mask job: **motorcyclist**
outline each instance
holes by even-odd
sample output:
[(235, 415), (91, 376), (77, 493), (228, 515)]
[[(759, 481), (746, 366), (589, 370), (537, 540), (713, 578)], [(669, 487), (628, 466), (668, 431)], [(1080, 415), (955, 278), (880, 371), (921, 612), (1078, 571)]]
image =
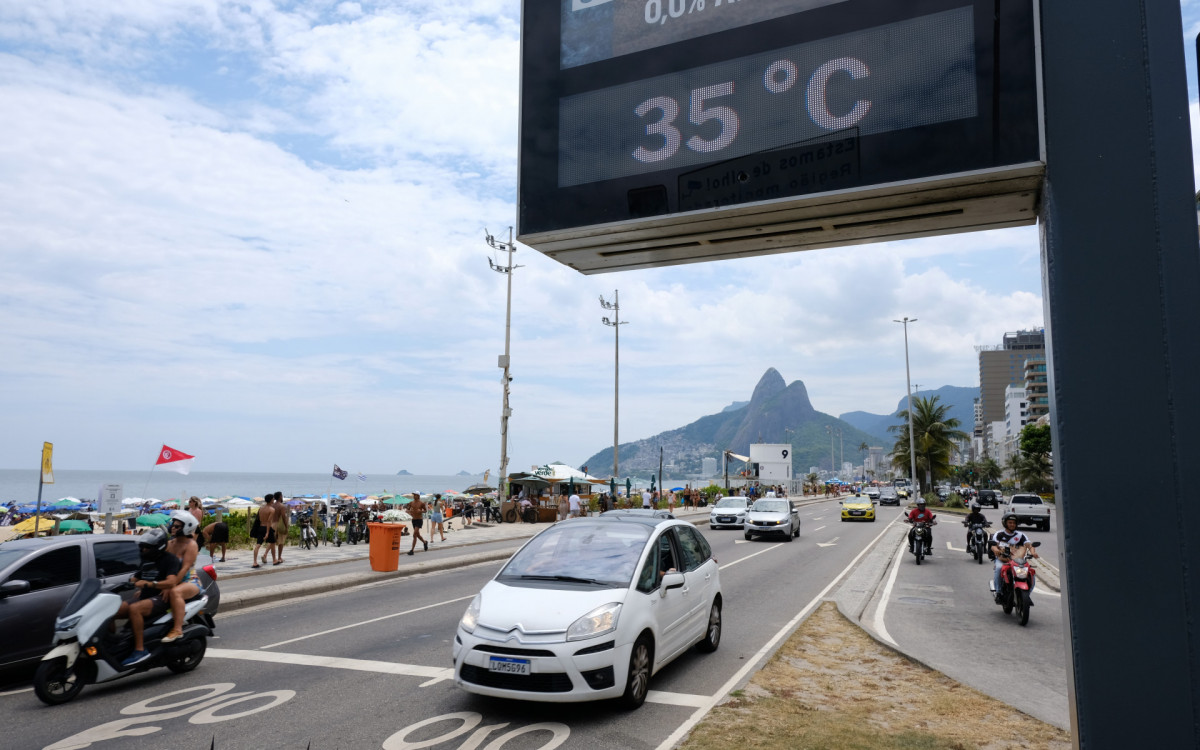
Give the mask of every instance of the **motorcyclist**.
[[(907, 523), (921, 523), (932, 524), (935, 518), (935, 514), (926, 507), (926, 500), (922, 497), (918, 496), (916, 500), (916, 507), (909, 512), (906, 518)], [(925, 555), (929, 557), (932, 553), (932, 528), (926, 529), (926, 548)], [(909, 531), (908, 539), (910, 548), (911, 549), (913, 545), (915, 528)]]
[(173, 617), (173, 627), (161, 640), (165, 643), (170, 643), (181, 637), (185, 610), (185, 602), (199, 593), (200, 589), (195, 569), (199, 548), (193, 536), (197, 530), (198, 523), (193, 515), (186, 511), (177, 510), (171, 513), (168, 533), (172, 536), (165, 550), (181, 560), (180, 570), (169, 579), (174, 583), (169, 592), (169, 600)]
[(986, 517), (982, 514), (980, 504), (973, 500), (970, 504), (970, 512), (964, 520), (964, 526), (967, 527), (967, 541), (969, 546), (971, 540), (971, 526), (977, 524), (985, 527), (988, 523)]
[(1012, 557), (1020, 557), (1031, 556), (1035, 559), (1039, 556), (1026, 535), (1021, 532), (1017, 531), (1017, 516), (1012, 513), (1007, 513), (1002, 517), (1003, 528), (992, 535), (989, 549), (994, 558), (994, 568), (993, 583), (995, 596), (998, 602), (1001, 596), (1000, 577), (1001, 568), (1012, 558), (1005, 555), (1005, 546), (1009, 548)]
[(147, 618), (154, 619), (166, 612), (169, 607), (169, 594), (173, 586), (168, 582), (180, 572), (181, 561), (173, 555), (167, 553), (168, 535), (162, 528), (151, 530), (139, 538), (138, 545), (139, 554), (144, 565), (143, 571), (134, 574), (130, 580), (139, 590), (138, 599), (132, 603), (122, 602), (115, 617), (129, 619), (134, 641), (134, 651), (122, 662), (122, 666), (133, 666), (151, 656), (144, 646), (144, 625)]

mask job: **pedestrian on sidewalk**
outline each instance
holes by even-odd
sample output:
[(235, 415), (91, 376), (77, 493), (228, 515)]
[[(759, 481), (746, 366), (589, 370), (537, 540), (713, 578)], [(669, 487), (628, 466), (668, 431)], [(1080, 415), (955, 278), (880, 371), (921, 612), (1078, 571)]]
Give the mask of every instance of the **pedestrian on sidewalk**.
[(275, 565), (282, 564), (284, 547), (288, 539), (290, 522), (288, 510), (283, 501), (283, 494), (280, 490), (274, 493), (275, 518), (273, 525), (275, 532)]
[(423, 543), (424, 550), (428, 552), (428, 543), (421, 534), (421, 530), (423, 523), (424, 515), (427, 509), (427, 505), (421, 501), (419, 492), (414, 492), (414, 499), (408, 506), (407, 510), (412, 518), (413, 535), (412, 546), (407, 554), (410, 556), (414, 554), (416, 544), (418, 539)]
[(432, 506), (430, 536), (430, 540), (433, 541), (433, 535), (435, 531), (440, 535), (440, 541), (445, 541), (444, 525), (443, 527), (445, 506), (440, 494), (435, 494)]

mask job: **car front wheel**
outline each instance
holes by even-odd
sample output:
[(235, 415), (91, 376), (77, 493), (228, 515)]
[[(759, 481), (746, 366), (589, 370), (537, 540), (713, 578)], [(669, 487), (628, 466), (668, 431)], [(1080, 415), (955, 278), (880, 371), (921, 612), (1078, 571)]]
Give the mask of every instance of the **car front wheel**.
[(644, 703), (648, 692), (648, 687), (651, 675), (653, 651), (650, 636), (642, 635), (635, 643), (631, 652), (628, 670), (627, 683), (624, 694), (620, 700), (623, 707), (629, 710), (637, 709)]

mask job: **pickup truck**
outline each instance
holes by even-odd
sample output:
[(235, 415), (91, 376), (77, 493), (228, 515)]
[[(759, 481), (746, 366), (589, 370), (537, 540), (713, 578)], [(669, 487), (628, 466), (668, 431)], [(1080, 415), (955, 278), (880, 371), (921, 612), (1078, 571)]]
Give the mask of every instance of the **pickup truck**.
[(1035, 526), (1042, 531), (1050, 531), (1050, 513), (1049, 508), (1040, 496), (1032, 494), (1014, 494), (1007, 502), (1007, 513), (1016, 514), (1018, 525), (1026, 524)]

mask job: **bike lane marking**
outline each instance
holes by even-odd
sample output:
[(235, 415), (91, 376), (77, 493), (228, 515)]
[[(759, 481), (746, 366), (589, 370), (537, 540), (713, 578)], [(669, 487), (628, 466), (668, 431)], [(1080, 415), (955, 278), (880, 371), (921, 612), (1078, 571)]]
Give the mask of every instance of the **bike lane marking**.
[(873, 628), (879, 636), (894, 647), (898, 647), (888, 632), (884, 623), (884, 614), (894, 586), (898, 573), (900, 562), (904, 557), (908, 545), (907, 536), (903, 534), (899, 544), (899, 552), (894, 555), (888, 579), (880, 598), (880, 602), (876, 609), (873, 620)]
[(269, 649), (299, 641), (369, 624), (446, 605), (469, 600), (474, 598), (475, 594), (460, 597), (374, 618), (314, 633), (259, 647), (261, 649)]

